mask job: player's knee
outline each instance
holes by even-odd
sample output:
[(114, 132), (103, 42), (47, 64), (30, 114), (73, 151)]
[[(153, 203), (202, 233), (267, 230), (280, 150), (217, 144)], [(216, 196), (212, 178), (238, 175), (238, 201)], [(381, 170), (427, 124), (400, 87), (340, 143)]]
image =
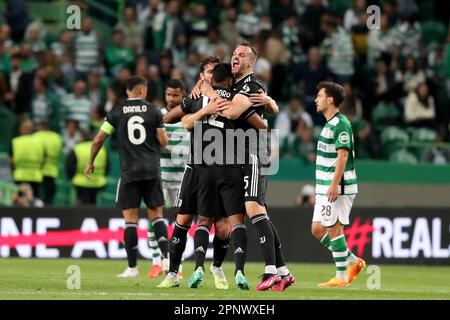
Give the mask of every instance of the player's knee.
[(191, 225), (191, 224), (193, 220), (193, 216), (189, 215), (177, 215), (176, 220), (177, 224), (184, 226)]
[(228, 221), (222, 220), (215, 222), (215, 232), (218, 238), (219, 238), (222, 240), (226, 239), (228, 236), (230, 231), (229, 230), (229, 225)]
[(325, 234), (326, 232), (326, 230), (319, 224), (321, 223), (312, 223), (311, 228), (311, 232), (314, 237), (319, 240), (321, 240)]
[(201, 225), (208, 226), (206, 227), (211, 228), (212, 222), (213, 222), (213, 218), (204, 216), (199, 216), (198, 219), (198, 224)]
[(262, 206), (255, 201), (247, 201), (245, 204), (245, 206), (247, 214), (250, 218), (256, 215), (261, 214), (266, 214), (266, 208), (263, 206)]

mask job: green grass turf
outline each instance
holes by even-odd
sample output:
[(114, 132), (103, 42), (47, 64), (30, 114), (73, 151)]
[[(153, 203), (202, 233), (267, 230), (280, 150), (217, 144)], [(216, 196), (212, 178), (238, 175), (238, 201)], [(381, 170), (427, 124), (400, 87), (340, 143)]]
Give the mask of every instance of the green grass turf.
[[(342, 288), (318, 288), (316, 284), (328, 280), (334, 273), (334, 264), (289, 264), (290, 270), (296, 276), (297, 282), (285, 292), (274, 292), (238, 291), (234, 284), (233, 263), (226, 263), (224, 269), (230, 284), (229, 290), (219, 290), (215, 289), (212, 277), (207, 270), (203, 283), (199, 289), (187, 289), (187, 281), (194, 266), (190, 261), (184, 264), (184, 277), (179, 288), (161, 289), (156, 287), (163, 278), (149, 279), (145, 277), (150, 265), (148, 261), (139, 260), (139, 269), (142, 276), (138, 279), (116, 279), (116, 274), (121, 273), (126, 266), (126, 261), (84, 259), (80, 260), (65, 259), (49, 260), (8, 258), (10, 259), (0, 259), (0, 299), (162, 299), (179, 300), (226, 299), (230, 300), (239, 299), (263, 300), (278, 299), (288, 300), (301, 299), (450, 299), (450, 267), (396, 266), (380, 266), (381, 274), (381, 290), (368, 290), (366, 282), (371, 275), (364, 270), (350, 287)], [(78, 265), (81, 270), (81, 290), (70, 290), (66, 288), (67, 270), (69, 265)], [(252, 290), (259, 282), (258, 277), (263, 269), (262, 263), (247, 263), (246, 272)], [(206, 261), (208, 269), (210, 261)]]

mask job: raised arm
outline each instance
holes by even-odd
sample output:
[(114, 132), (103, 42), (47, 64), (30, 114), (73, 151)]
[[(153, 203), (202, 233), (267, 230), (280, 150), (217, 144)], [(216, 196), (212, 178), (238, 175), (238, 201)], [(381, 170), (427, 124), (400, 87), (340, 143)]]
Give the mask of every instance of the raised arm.
[(245, 120), (254, 128), (260, 130), (266, 130), (268, 129), (268, 125), (267, 120), (263, 118), (258, 114), (255, 112)]

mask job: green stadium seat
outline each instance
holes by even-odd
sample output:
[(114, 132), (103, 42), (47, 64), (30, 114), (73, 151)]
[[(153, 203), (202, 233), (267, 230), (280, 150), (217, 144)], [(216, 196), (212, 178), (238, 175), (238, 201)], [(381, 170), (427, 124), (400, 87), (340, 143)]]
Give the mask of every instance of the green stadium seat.
[(427, 20), (421, 24), (422, 34), (423, 39), (426, 45), (428, 46), (433, 43), (445, 43), (446, 41), (447, 35), (447, 31), (448, 31), (446, 27), (442, 22), (438, 21), (431, 20)]
[(398, 150), (400, 144), (409, 142), (410, 138), (406, 131), (394, 126), (391, 126), (384, 129), (381, 133), (380, 137), (382, 148), (383, 154), (388, 158), (394, 151)]
[(398, 122), (401, 116), (399, 109), (393, 103), (379, 102), (372, 111), (372, 118), (373, 128), (377, 131), (381, 131), (385, 128)]
[(389, 161), (398, 163), (413, 164), (417, 164), (418, 160), (415, 155), (411, 153), (405, 149), (401, 149), (392, 153), (389, 157)]
[(425, 128), (409, 128), (406, 130), (408, 130), (411, 136), (411, 141), (416, 142), (434, 142), (436, 139), (438, 135), (436, 131), (431, 129)]

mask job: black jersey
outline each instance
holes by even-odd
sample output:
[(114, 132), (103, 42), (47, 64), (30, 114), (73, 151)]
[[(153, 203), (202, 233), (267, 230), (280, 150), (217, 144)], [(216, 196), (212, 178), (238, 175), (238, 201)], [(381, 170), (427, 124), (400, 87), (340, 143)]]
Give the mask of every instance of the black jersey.
[(157, 136), (157, 128), (164, 128), (163, 117), (160, 110), (155, 106), (141, 99), (128, 99), (121, 105), (116, 106), (106, 117), (106, 121), (113, 126), (116, 132), (119, 146), (120, 161), (121, 167), (121, 179), (127, 181), (147, 180), (160, 177), (160, 145)]
[[(245, 140), (247, 153), (245, 157), (246, 163), (252, 163), (252, 159), (250, 155), (251, 154), (257, 155), (259, 159), (259, 163), (264, 166), (269, 164), (268, 138), (265, 131), (259, 131), (251, 126), (247, 121), (248, 118), (255, 113), (263, 117), (263, 113), (265, 106), (250, 106), (236, 121), (236, 126), (244, 131), (248, 134), (258, 138), (251, 140), (252, 139)], [(267, 92), (264, 83), (253, 74), (250, 74), (235, 83), (232, 88), (234, 94), (241, 94), (250, 97), (250, 94), (257, 93), (261, 89), (265, 92)]]
[[(219, 115), (209, 115), (202, 121), (197, 123), (194, 127), (191, 137), (191, 163), (211, 166), (238, 165), (237, 156), (236, 138), (233, 133), (236, 127), (236, 122), (228, 119)], [(201, 108), (207, 105), (209, 101), (208, 97), (204, 96), (195, 100), (188, 98), (184, 98), (181, 109), (186, 113), (195, 113)], [(215, 90), (221, 98), (232, 101), (234, 94), (230, 89), (216, 87)]]

